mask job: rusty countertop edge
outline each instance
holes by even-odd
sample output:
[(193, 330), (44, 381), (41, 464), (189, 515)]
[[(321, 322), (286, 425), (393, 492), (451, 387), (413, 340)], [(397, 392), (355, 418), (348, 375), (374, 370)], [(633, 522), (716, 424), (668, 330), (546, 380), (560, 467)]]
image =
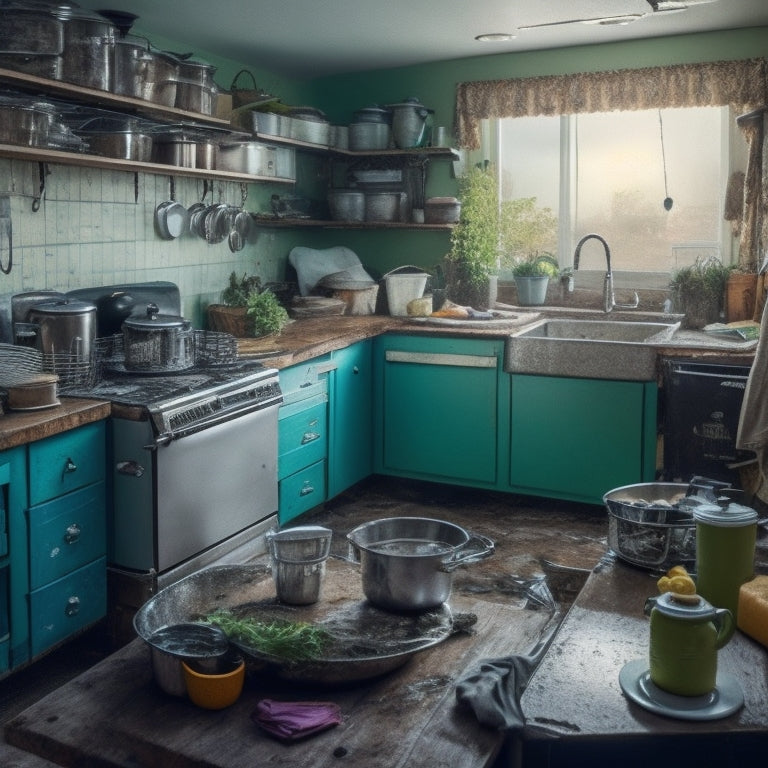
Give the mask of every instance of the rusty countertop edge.
[[(394, 332), (405, 335), (503, 340), (510, 335), (510, 327), (497, 325), (487, 329), (474, 326), (465, 328), (455, 325), (446, 326), (417, 323), (408, 318), (379, 315), (364, 316), (335, 316), (301, 319), (291, 324), (279, 335), (262, 338), (238, 338), (238, 354), (243, 358), (260, 360), (266, 367), (281, 369), (345, 348), (359, 341)], [(61, 405), (47, 410), (24, 412), (13, 412), (0, 415), (0, 451), (39, 440), (75, 428), (84, 424), (108, 418), (112, 410), (109, 402), (61, 396)], [(724, 359), (728, 362), (752, 363), (754, 348), (725, 347), (717, 344), (707, 345), (706, 335), (702, 332), (699, 344), (658, 347), (659, 356), (666, 355)], [(541, 315), (532, 312), (531, 322), (535, 322)], [(517, 330), (526, 326), (518, 322), (512, 326)]]

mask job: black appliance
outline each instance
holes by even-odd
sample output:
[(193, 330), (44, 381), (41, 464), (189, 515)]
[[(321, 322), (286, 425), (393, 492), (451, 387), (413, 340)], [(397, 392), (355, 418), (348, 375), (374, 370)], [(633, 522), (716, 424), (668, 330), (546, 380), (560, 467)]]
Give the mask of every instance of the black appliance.
[(664, 480), (671, 482), (686, 482), (698, 475), (729, 483), (734, 487), (741, 488), (738, 468), (730, 466), (754, 458), (754, 453), (735, 449), (740, 412), (750, 368), (746, 366), (672, 359), (664, 359), (663, 364), (664, 462)]

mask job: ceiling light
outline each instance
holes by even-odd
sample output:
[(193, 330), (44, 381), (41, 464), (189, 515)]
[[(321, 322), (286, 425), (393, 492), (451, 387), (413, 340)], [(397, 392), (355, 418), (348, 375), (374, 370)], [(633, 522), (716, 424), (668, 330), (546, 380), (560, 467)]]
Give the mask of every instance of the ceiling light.
[(594, 25), (603, 25), (607, 26), (618, 25), (627, 25), (644, 17), (644, 14), (628, 14), (620, 16), (581, 20), (583, 24)]
[(486, 34), (481, 34), (475, 37), (475, 40), (482, 42), (501, 42), (515, 39), (516, 35), (511, 33), (484, 33)]

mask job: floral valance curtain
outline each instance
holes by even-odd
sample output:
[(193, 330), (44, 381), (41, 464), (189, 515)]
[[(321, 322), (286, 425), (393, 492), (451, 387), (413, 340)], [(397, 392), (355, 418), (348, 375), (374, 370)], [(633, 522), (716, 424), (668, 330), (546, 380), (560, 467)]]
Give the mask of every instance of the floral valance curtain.
[(470, 150), (481, 148), (481, 120), (495, 118), (708, 106), (730, 106), (737, 114), (757, 112), (756, 120), (739, 121), (749, 146), (749, 154), (744, 184), (739, 261), (743, 268), (754, 270), (760, 261), (760, 255), (768, 246), (768, 154), (765, 111), (768, 106), (768, 58), (662, 66), (648, 68), (458, 83), (456, 99), (455, 131), (458, 146)]
[(768, 59), (759, 59), (663, 66), (650, 68), (459, 83), (457, 87), (455, 126), (458, 146), (476, 150), (480, 145), (480, 121), (489, 118), (517, 117), (680, 107), (732, 105), (737, 112), (747, 112), (768, 104)]

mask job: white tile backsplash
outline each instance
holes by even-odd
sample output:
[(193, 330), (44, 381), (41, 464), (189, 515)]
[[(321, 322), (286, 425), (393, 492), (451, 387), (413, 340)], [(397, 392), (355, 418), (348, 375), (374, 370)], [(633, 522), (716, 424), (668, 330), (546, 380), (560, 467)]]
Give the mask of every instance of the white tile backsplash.
[[(188, 234), (174, 241), (162, 240), (154, 230), (154, 207), (168, 199), (173, 185), (176, 199), (187, 206), (204, 198), (204, 180), (176, 176), (172, 185), (169, 176), (47, 164), (45, 197), (38, 212), (32, 212), (32, 201), (39, 193), (39, 164), (0, 158), (0, 193), (10, 193), (13, 231), (13, 268), (10, 275), (0, 275), (0, 294), (46, 289), (65, 291), (81, 287), (161, 280), (169, 280), (179, 285), (184, 311), (197, 326), (202, 324), (201, 310), (206, 304), (218, 301), (232, 271), (260, 275), (263, 281), (281, 280), (287, 254), (273, 252), (270, 238), (251, 237), (244, 250), (233, 254), (225, 241), (214, 245)], [(223, 201), (239, 206), (241, 199), (240, 182), (216, 181), (205, 197), (205, 202)]]

